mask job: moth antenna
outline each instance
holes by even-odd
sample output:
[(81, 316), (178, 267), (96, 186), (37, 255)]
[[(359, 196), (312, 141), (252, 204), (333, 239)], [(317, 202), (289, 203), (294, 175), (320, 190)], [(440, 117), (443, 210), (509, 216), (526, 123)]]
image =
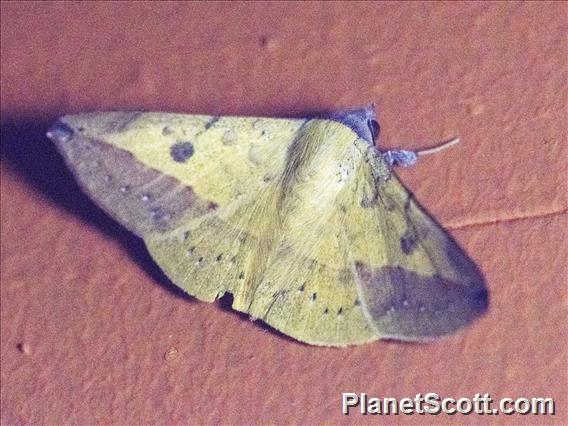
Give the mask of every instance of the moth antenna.
[(450, 140), (439, 145), (431, 148), (416, 151), (416, 154), (420, 156), (423, 155), (427, 155), (437, 153), (459, 143), (460, 139), (456, 137)]
[(460, 139), (456, 137), (435, 147), (416, 151), (400, 150), (390, 150), (381, 153), (384, 159), (390, 167), (397, 167), (395, 166), (408, 167), (414, 165), (417, 161), (419, 156), (437, 153), (460, 142)]

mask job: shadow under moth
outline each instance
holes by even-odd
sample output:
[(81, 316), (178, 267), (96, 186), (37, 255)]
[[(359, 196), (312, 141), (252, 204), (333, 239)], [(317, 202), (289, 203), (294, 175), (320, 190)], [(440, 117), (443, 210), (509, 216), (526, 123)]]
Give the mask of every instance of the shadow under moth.
[(426, 214), (392, 172), (393, 165), (411, 165), (421, 153), (400, 150), (381, 152), (374, 146), (380, 130), (372, 106), (318, 118), (288, 119), (187, 115), (168, 113), (119, 112), (92, 113), (64, 116), (46, 133), (55, 143), (84, 191), (108, 214), (145, 241), (150, 254), (173, 283), (200, 300), (212, 302), (229, 292), (233, 295), (233, 309), (241, 311), (298, 340), (316, 345), (337, 346), (360, 344), (382, 338), (425, 341), (452, 332), (480, 316), (488, 308), (488, 294), (481, 272), (446, 232)]

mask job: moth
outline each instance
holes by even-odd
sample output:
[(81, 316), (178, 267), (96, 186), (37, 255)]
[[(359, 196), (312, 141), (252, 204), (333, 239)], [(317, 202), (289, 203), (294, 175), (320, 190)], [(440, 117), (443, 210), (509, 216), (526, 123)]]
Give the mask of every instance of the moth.
[(418, 153), (402, 150), (382, 152), (375, 146), (380, 129), (372, 106), (340, 113), (305, 119), (234, 117), (135, 112), (108, 112), (71, 115), (60, 118), (46, 134), (55, 144), (84, 191), (108, 214), (143, 240), (153, 258), (173, 283), (201, 301), (212, 302), (229, 292), (233, 295), (232, 308), (241, 311), (300, 341), (315, 345), (340, 346), (365, 343), (381, 338), (423, 342), (454, 331), (480, 316), (488, 308), (488, 293), (482, 274), (454, 240), (424, 211), (391, 171), (395, 165), (412, 165)]

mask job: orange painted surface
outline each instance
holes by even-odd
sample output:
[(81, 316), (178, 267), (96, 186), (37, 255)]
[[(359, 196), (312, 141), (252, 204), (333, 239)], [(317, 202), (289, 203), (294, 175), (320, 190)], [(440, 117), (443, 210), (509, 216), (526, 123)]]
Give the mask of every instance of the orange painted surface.
[[(364, 423), (567, 424), (567, 161), (567, 3), (153, 3), (1, 2), (1, 111), (2, 137), (1, 204), (1, 424), (296, 423)], [(417, 197), (458, 239), (485, 272), (492, 297), (489, 313), (463, 332), (430, 344), (375, 343), (343, 350), (309, 347), (268, 331), (218, 304), (200, 303), (178, 292), (151, 261), (141, 242), (106, 217), (80, 191), (44, 134), (49, 124), (61, 114), (92, 110), (144, 109), (193, 113), (298, 116), (309, 112), (361, 105), (376, 102), (383, 131), (380, 142), (383, 147), (420, 148), (457, 134), (463, 144), (398, 173)], [(488, 392), (493, 397), (553, 397), (556, 401), (556, 416), (383, 416), (341, 415), (341, 392), (361, 392), (380, 397), (401, 397), (430, 392), (457, 398)]]

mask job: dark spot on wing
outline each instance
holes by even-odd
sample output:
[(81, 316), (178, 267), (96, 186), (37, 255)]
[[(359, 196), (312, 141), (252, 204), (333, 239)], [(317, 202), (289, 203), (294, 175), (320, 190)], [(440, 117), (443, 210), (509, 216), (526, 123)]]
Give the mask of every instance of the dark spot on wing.
[(402, 252), (406, 255), (409, 255), (416, 249), (417, 245), (417, 240), (415, 236), (415, 235), (408, 233), (401, 237), (400, 242)]
[(194, 148), (191, 142), (178, 142), (170, 147), (170, 156), (174, 161), (182, 163), (188, 160), (194, 153)]
[(207, 130), (210, 129), (218, 120), (219, 122), (220, 117), (213, 117), (211, 120), (206, 123), (204, 127), (206, 131)]

